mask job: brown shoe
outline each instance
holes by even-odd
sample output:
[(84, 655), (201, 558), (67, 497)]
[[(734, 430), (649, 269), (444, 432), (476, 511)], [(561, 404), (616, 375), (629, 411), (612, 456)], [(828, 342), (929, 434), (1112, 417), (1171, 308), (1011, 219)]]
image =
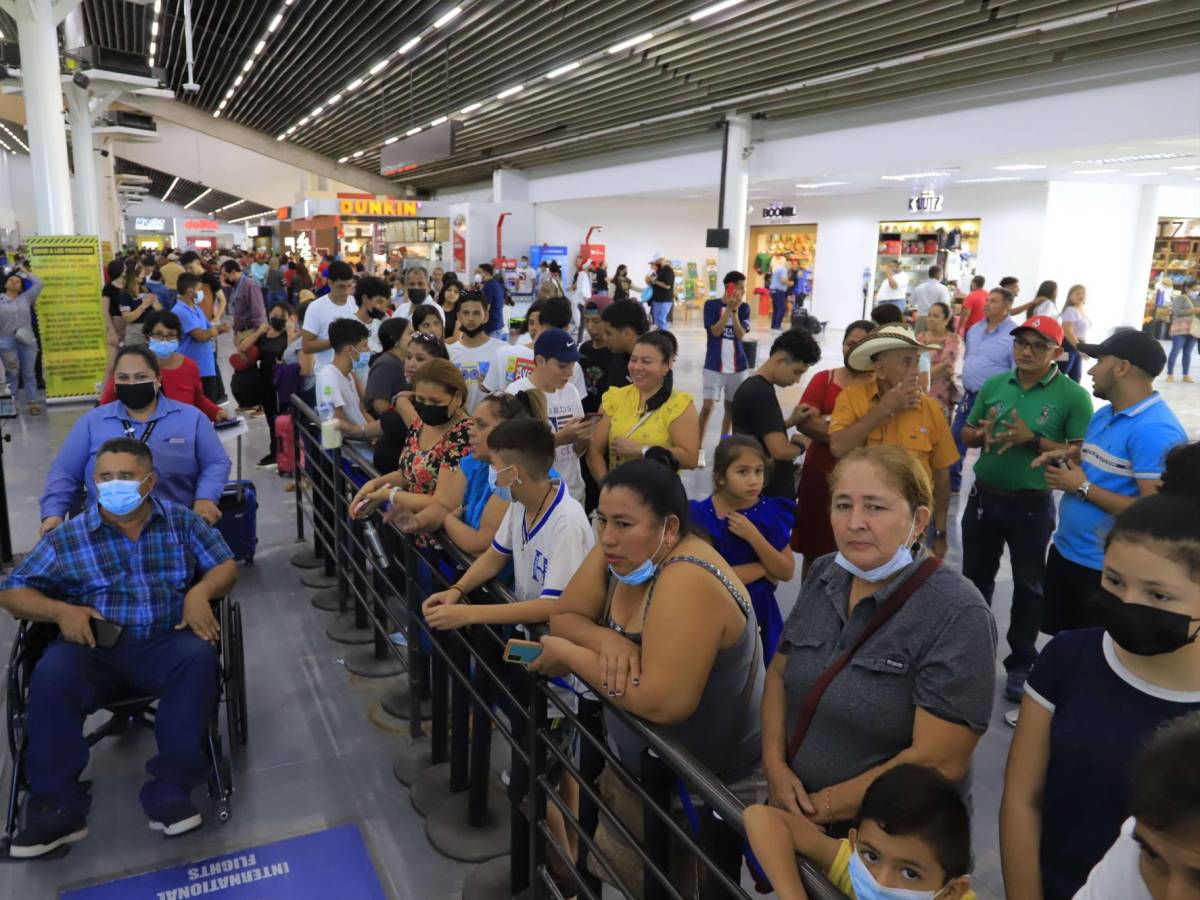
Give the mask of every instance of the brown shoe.
[(31, 416), (40, 416), (42, 413), (42, 407), (37, 404), (31, 404), (28, 411)]

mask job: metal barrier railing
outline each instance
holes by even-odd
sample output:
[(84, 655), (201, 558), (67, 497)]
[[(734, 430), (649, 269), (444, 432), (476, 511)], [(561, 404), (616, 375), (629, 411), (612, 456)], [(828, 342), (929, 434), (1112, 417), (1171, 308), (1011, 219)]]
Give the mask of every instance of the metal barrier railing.
[[(414, 806), (427, 815), (427, 834), (440, 852), (465, 861), (488, 862), (464, 887), (463, 897), (512, 896), (528, 889), (535, 898), (575, 896), (598, 900), (604, 880), (624, 895), (649, 898), (751, 898), (742, 885), (743, 803), (690, 753), (646, 723), (587, 691), (578, 693), (576, 709), (546, 679), (501, 661), (506, 638), (497, 626), (474, 626), (442, 633), (429, 630), (419, 610), (425, 596), (454, 582), (472, 561), (441, 533), (426, 547), (376, 515), (366, 522), (350, 520), (348, 504), (361, 482), (379, 475), (365, 456), (351, 445), (325, 451), (320, 444), (320, 421), (308, 404), (292, 397), (298, 540), (304, 540), (306, 513), (327, 575), (337, 579), (338, 611), (352, 615), (355, 628), (371, 632), (368, 652), (346, 659), (347, 669), (368, 677), (406, 673), (407, 685), (391, 708), (406, 716), (408, 746), (397, 763), (396, 776), (410, 784)], [(636, 776), (620, 761), (605, 741), (602, 715), (619, 717), (646, 745)], [(643, 834), (636, 834), (601, 795), (598, 778), (606, 767), (640, 809)], [(506, 809), (498, 810), (492, 759), (492, 734), (499, 734), (511, 752)], [(843, 896), (809, 862), (799, 861), (808, 894), (816, 900), (840, 900)], [(462, 602), (514, 602), (508, 588), (494, 581)], [(623, 841), (622, 860), (605, 851), (596, 840), (600, 820)], [(578, 736), (578, 754), (562, 744), (549, 722), (554, 715)], [(695, 812), (684, 819), (672, 806), (682, 784)], [(577, 808), (562, 794), (568, 777), (580, 791)], [(564, 825), (557, 835), (546, 818), (552, 806)], [(575, 853), (561, 842), (562, 833), (579, 846)], [(557, 785), (551, 780), (552, 764), (562, 773)], [(628, 874), (641, 868), (641, 884)]]

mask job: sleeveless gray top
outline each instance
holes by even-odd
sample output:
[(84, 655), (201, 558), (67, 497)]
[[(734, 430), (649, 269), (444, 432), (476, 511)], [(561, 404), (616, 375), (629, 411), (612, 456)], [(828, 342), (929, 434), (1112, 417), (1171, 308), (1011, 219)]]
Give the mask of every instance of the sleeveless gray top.
[[(644, 629), (658, 576), (665, 567), (677, 562), (691, 563), (705, 569), (722, 583), (747, 619), (742, 634), (733, 646), (718, 651), (697, 707), (688, 719), (678, 724), (652, 726), (665, 737), (678, 743), (692, 754), (723, 782), (731, 783), (750, 775), (758, 768), (761, 758), (761, 700), (765, 674), (756, 620), (752, 608), (729, 578), (712, 563), (694, 556), (679, 556), (668, 560), (661, 566), (651, 582), (642, 621)], [(640, 771), (641, 753), (646, 743), (614, 715), (606, 711), (606, 724), (609, 737), (625, 766), (635, 773)], [(602, 623), (641, 646), (641, 633), (629, 633), (611, 619), (612, 596), (616, 583), (614, 579), (610, 584)]]

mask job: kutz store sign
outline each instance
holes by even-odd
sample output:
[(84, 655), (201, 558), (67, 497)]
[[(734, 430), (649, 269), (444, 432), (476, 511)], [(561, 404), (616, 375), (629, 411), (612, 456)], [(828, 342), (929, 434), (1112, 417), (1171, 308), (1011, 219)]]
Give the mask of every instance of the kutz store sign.
[(390, 199), (340, 199), (339, 204), (339, 214), (345, 216), (404, 217), (418, 217), (418, 201)]

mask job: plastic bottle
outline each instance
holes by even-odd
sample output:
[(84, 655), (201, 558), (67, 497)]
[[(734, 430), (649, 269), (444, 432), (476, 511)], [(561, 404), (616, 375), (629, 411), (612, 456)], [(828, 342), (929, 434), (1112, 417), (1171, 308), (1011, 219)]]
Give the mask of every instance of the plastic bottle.
[(336, 418), (334, 414), (335, 406), (333, 402), (333, 387), (326, 384), (318, 406), (318, 413), (321, 419), (321, 425), (322, 447), (329, 450), (341, 447), (343, 435), (338, 427)]

